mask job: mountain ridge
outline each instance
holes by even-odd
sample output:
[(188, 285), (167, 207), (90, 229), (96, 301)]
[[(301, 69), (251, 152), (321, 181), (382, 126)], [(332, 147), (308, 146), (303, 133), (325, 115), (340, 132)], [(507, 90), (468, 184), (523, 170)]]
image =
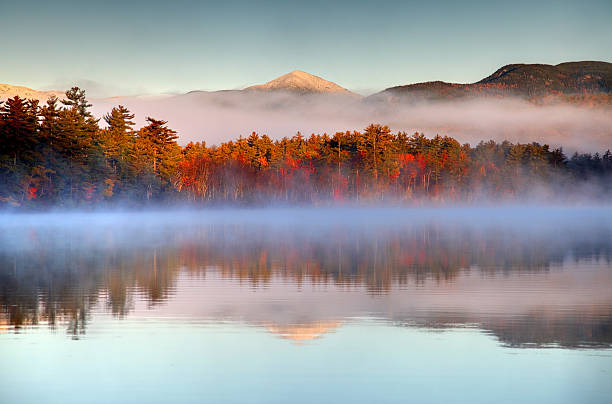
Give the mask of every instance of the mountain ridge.
[(511, 64), (503, 66), (490, 75), (476, 82), (467, 84), (438, 81), (431, 81), (391, 87), (367, 97), (368, 100), (376, 100), (385, 99), (392, 102), (428, 100), (451, 100), (463, 98), (516, 96), (524, 98), (551, 96), (567, 96), (579, 94), (607, 95), (612, 93), (612, 63), (593, 61), (581, 61), (579, 62), (566, 62), (555, 65), (539, 64)]
[[(612, 63), (597, 61), (562, 62), (556, 65), (540, 64), (511, 64), (503, 66), (485, 78), (472, 83), (453, 83), (437, 80), (390, 87), (364, 98), (333, 82), (300, 70), (296, 70), (280, 76), (266, 83), (247, 87), (241, 90), (191, 91), (176, 96), (211, 96), (237, 97), (246, 93), (272, 93), (327, 96), (334, 95), (346, 96), (367, 101), (383, 101), (393, 103), (428, 101), (447, 101), (485, 97), (506, 97), (533, 98), (556, 97), (562, 100), (580, 103), (612, 104)], [(45, 101), (53, 95), (63, 99), (64, 91), (40, 91), (26, 87), (0, 83), (0, 100), (17, 96)], [(123, 97), (119, 97), (107, 97), (108, 99)]]

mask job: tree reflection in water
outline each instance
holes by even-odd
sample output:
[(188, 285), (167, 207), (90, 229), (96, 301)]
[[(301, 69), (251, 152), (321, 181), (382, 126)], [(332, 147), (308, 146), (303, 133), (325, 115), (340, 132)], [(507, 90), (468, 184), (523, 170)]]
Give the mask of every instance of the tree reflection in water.
[[(53, 329), (61, 324), (74, 339), (85, 333), (92, 311), (101, 304), (116, 317), (126, 317), (139, 299), (146, 301), (151, 308), (167, 301), (177, 292), (177, 280), (181, 274), (203, 279), (210, 271), (221, 277), (249, 284), (253, 288), (267, 288), (278, 278), (298, 290), (305, 285), (332, 285), (334, 290), (359, 289), (366, 300), (404, 288), (428, 284), (439, 285), (440, 289), (475, 271), (482, 277), (515, 277), (521, 274), (542, 273), (561, 269), (569, 262), (599, 262), (611, 269), (612, 233), (608, 222), (590, 223), (566, 222), (535, 226), (524, 223), (493, 222), (487, 225), (431, 218), (431, 220), (399, 221), (334, 222), (325, 225), (300, 222), (279, 224), (262, 221), (164, 221), (156, 224), (138, 223), (124, 227), (111, 220), (91, 226), (29, 223), (23, 226), (9, 226), (0, 240), (0, 322), (12, 329), (45, 323)], [(431, 327), (477, 323), (511, 346), (540, 346), (553, 343), (569, 346), (599, 346), (612, 344), (612, 300), (608, 299), (606, 307), (597, 306), (597, 316), (582, 307), (583, 316), (552, 316), (535, 308), (517, 321), (504, 317), (453, 313), (448, 319), (436, 312), (424, 318), (394, 314), (387, 319), (395, 324)], [(339, 325), (339, 318), (300, 324), (278, 324), (262, 319), (261, 324), (269, 330), (284, 337), (303, 334), (305, 339), (313, 338)]]

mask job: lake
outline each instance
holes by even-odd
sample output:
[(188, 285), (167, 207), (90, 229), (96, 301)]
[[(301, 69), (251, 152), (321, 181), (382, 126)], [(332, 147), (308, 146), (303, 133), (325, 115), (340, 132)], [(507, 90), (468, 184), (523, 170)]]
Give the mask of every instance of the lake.
[(472, 208), (329, 208), (229, 209), (123, 212), (2, 214), (0, 218), (0, 403), (316, 403), (449, 403), (612, 403), (612, 208), (600, 207), (506, 207)]

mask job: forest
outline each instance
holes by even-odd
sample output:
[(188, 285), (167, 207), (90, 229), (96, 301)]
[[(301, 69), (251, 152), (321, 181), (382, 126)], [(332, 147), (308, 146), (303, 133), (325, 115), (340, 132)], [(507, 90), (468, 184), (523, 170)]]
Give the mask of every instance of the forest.
[(217, 145), (208, 145), (204, 142), (190, 143), (183, 147), (177, 143), (178, 135), (165, 121), (147, 117), (145, 126), (135, 129), (134, 114), (119, 104), (99, 121), (91, 114), (84, 90), (75, 87), (67, 91), (64, 99), (51, 98), (41, 105), (38, 101), (14, 97), (0, 104), (0, 207), (34, 209), (57, 207), (134, 206), (158, 204), (271, 204), (396, 203), (405, 204), (532, 200), (565, 201), (587, 197), (609, 199), (612, 195), (612, 154), (609, 150), (598, 153), (575, 153), (569, 158), (561, 148), (551, 149), (547, 144), (483, 141), (476, 145), (462, 144), (448, 136), (427, 137), (421, 133), (392, 132), (388, 126), (372, 124), (362, 130), (304, 136), (300, 133), (277, 140), (256, 133)]

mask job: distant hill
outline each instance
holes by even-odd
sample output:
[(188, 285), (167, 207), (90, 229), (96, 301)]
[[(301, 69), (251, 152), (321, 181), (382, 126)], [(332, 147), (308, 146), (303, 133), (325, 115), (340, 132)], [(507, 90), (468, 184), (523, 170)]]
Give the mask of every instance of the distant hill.
[(15, 86), (7, 84), (0, 84), (0, 100), (4, 100), (18, 96), (25, 99), (36, 99), (44, 102), (50, 97), (54, 95), (60, 99), (64, 97), (65, 93), (61, 91), (40, 91), (25, 87), (19, 86)]
[[(431, 100), (452, 100), (464, 98), (517, 96), (523, 98), (532, 98), (553, 97), (567, 98), (577, 95), (592, 95), (609, 103), (612, 92), (612, 63), (591, 61), (562, 63), (557, 65), (535, 64), (513, 64), (502, 67), (491, 75), (475, 83), (467, 84), (450, 83), (437, 81), (392, 87), (371, 96), (367, 100), (381, 100), (393, 102)], [(569, 101), (578, 99), (573, 97)]]
[(244, 89), (247, 91), (259, 90), (260, 91), (284, 91), (296, 93), (327, 93), (342, 94), (356, 96), (358, 95), (334, 83), (317, 76), (302, 71), (296, 70), (281, 76), (264, 84), (251, 86)]

